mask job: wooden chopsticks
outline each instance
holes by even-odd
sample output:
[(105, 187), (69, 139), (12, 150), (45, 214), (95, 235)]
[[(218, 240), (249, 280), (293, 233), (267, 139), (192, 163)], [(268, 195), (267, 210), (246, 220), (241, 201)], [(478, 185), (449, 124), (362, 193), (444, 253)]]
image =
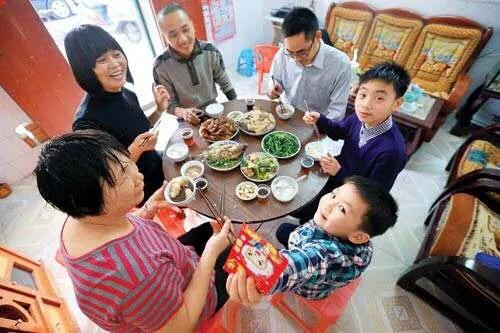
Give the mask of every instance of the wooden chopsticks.
[[(214, 217), (215, 217), (216, 221), (220, 227), (221, 228), (223, 227), (224, 223), (224, 219), (222, 214), (218, 211), (217, 210), (215, 206), (206, 195), (203, 191), (198, 191), (203, 199), (207, 207)], [(237, 237), (236, 236), (231, 229), (230, 231), (229, 229), (230, 237), (228, 234), (228, 238), (231, 244), (235, 241)]]
[[(162, 118), (160, 117), (153, 127), (153, 128), (148, 131), (154, 134), (157, 130)], [(139, 147), (142, 147), (149, 139), (149, 137), (148, 137), (144, 139), (143, 140), (139, 145)]]

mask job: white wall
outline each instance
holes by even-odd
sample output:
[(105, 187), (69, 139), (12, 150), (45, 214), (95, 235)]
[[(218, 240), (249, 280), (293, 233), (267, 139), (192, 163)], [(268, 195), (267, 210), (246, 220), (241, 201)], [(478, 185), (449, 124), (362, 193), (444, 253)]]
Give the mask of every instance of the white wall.
[(257, 44), (265, 42), (263, 35), (264, 27), (264, 19), (262, 13), (262, 8), (265, 0), (254, 0), (250, 1), (242, 0), (233, 0), (235, 15), (236, 35), (232, 38), (216, 44), (217, 47), (221, 52), (224, 58), (225, 65), (229, 71), (236, 72), (236, 67), (237, 59), (242, 49), (247, 48), (252, 48)]
[[(391, 0), (368, 0), (363, 2), (377, 9), (384, 9), (397, 7), (415, 12), (425, 17), (430, 16), (452, 15), (465, 17), (475, 21), (485, 26), (489, 26), (493, 27), (493, 34), (489, 42), (483, 50), (480, 56), (496, 49), (497, 51), (492, 55), (476, 59), (473, 65), (469, 71), (472, 81), (470, 91), (482, 83), (486, 75), (489, 71), (500, 59), (500, 0), (494, 0), (421, 0), (413, 1)], [(323, 24), (329, 4), (333, 1), (327, 0), (318, 0), (316, 6), (316, 15), (322, 20)]]

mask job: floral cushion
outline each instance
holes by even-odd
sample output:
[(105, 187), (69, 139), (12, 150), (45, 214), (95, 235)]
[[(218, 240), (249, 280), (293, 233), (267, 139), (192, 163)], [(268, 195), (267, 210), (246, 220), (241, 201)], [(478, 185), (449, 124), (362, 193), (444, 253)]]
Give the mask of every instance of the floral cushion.
[(355, 49), (360, 49), (363, 38), (368, 30), (370, 24), (373, 17), (372, 13), (361, 10), (339, 7), (333, 7), (330, 18), (327, 24), (327, 31), (334, 46), (338, 49), (344, 51), (352, 60)]
[(366, 70), (378, 63), (386, 61), (394, 61), (404, 65), (408, 58), (416, 39), (423, 25), (422, 21), (415, 19), (401, 18), (386, 14), (380, 14), (375, 17), (367, 39), (366, 45), (360, 58), (360, 66), (362, 70)]
[(424, 27), (416, 43), (413, 48), (414, 51), (408, 60), (406, 67), (412, 77), (412, 81), (418, 84), (427, 91), (446, 96), (450, 91), (467, 61), (471, 57), (481, 38), (482, 32), (478, 29), (440, 24), (429, 24)]
[(496, 257), (500, 257), (500, 216), (495, 213), (473, 196), (463, 193), (459, 193), (452, 196), (447, 208), (443, 214), (438, 228), (436, 237), (430, 251), (430, 256), (461, 256), (473, 259), (477, 253), (482, 252), (492, 255)]
[(500, 169), (500, 149), (491, 143), (487, 141), (481, 140), (475, 140), (470, 144), (462, 158), (457, 169), (457, 177), (458, 177), (476, 170), (487, 168), (496, 169)]

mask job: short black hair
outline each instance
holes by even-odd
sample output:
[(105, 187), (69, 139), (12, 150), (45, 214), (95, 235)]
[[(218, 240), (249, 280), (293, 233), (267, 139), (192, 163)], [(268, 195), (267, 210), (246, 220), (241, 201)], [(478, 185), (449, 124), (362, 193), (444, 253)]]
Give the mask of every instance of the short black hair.
[(361, 229), (372, 237), (383, 234), (387, 229), (391, 227), (396, 223), (397, 219), (398, 206), (396, 202), (389, 192), (379, 185), (376, 181), (360, 176), (352, 176), (344, 179), (344, 184), (353, 184), (357, 192), (368, 206), (367, 212), (365, 214), (361, 225)]
[(112, 164), (117, 164), (123, 167), (120, 159), (121, 155), (130, 156), (126, 148), (111, 135), (105, 132), (96, 130), (80, 130), (57, 137), (43, 146), (37, 165), (34, 171), (37, 181), (38, 189), (41, 195), (49, 204), (75, 218), (80, 218), (86, 216), (98, 216), (104, 212), (104, 202), (102, 186), (106, 183), (111, 187), (115, 187), (116, 177), (112, 170)]
[(164, 7), (159, 11), (157, 15), (157, 19), (159, 20), (166, 16), (170, 14), (178, 11), (182, 11), (187, 14), (187, 13), (183, 7), (177, 3), (174, 2), (174, 3), (169, 4)]
[(398, 98), (402, 97), (405, 93), (411, 81), (410, 77), (407, 71), (400, 65), (394, 62), (383, 62), (376, 65), (365, 72), (361, 75), (359, 81), (359, 85), (372, 80), (381, 80), (387, 83), (392, 85), (395, 91), (397, 99)]
[(284, 37), (288, 37), (297, 35), (304, 32), (306, 40), (312, 40), (319, 29), (319, 25), (318, 20), (314, 12), (307, 8), (301, 7), (295, 7), (287, 14), (283, 22), (282, 26), (282, 30)]
[[(98, 58), (108, 51), (113, 50), (118, 50), (123, 53), (126, 59), (125, 53), (117, 41), (106, 31), (98, 26), (85, 24), (77, 27), (70, 31), (65, 37), (64, 42), (67, 58), (75, 78), (81, 88), (91, 95), (102, 95), (104, 91), (101, 84), (93, 70), (95, 67), (97, 57)], [(127, 63), (127, 81), (133, 83), (133, 79)]]

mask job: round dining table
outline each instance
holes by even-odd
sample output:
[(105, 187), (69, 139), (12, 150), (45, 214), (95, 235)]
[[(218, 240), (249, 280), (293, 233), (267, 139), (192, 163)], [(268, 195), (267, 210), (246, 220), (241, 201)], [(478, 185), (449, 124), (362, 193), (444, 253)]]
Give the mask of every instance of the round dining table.
[[(300, 162), (301, 157), (305, 156), (304, 148), (307, 143), (319, 139), (312, 126), (305, 124), (302, 119), (303, 111), (297, 110), (289, 120), (283, 120), (278, 117), (275, 111), (277, 103), (272, 101), (256, 99), (254, 107), (273, 114), (276, 120), (276, 126), (273, 130), (287, 131), (297, 136), (301, 143), (301, 148), (298, 154), (293, 157), (285, 159), (279, 159), (279, 171), (276, 177), (284, 175), (294, 178), (302, 177), (298, 180), (299, 190), (297, 194), (291, 201), (284, 203), (275, 199), (272, 194), (264, 202), (256, 199), (249, 201), (244, 201), (238, 198), (235, 191), (237, 184), (247, 180), (241, 172), (239, 167), (229, 171), (217, 171), (210, 168), (205, 164), (205, 171), (203, 177), (208, 180), (208, 187), (204, 193), (220, 212), (222, 198), (223, 202), (223, 213), (235, 223), (259, 223), (274, 220), (297, 211), (308, 204), (317, 196), (328, 180), (328, 175), (322, 172), (317, 161), (311, 169), (302, 168)], [(199, 126), (193, 126), (186, 122), (180, 121), (178, 129), (171, 137), (167, 147), (174, 143), (183, 141), (180, 133), (181, 129), (188, 127), (194, 129), (194, 143), (189, 148), (189, 158), (194, 159), (211, 144), (199, 136)], [(246, 154), (262, 150), (261, 145), (262, 136), (253, 136), (245, 134), (241, 130), (232, 140), (247, 144)], [(180, 176), (180, 169), (183, 163), (175, 163), (163, 154), (163, 171), (167, 180)], [(208, 217), (214, 217), (200, 195), (196, 193), (196, 199), (192, 201), (186, 206)], [(247, 112), (245, 100), (234, 100), (223, 103), (224, 109), (224, 114), (234, 111)], [(270, 186), (272, 179), (263, 183)]]

